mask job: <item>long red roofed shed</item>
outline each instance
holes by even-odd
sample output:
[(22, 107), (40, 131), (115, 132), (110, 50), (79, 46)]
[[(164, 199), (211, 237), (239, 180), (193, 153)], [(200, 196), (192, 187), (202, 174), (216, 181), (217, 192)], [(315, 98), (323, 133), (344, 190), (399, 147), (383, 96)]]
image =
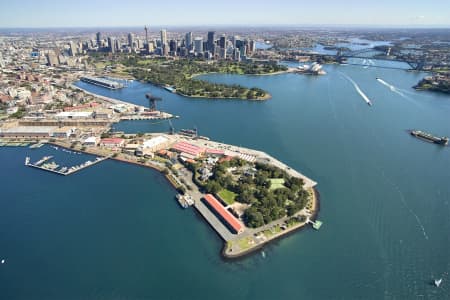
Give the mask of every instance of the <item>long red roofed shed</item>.
[(239, 221), (228, 211), (225, 208), (214, 196), (210, 194), (206, 194), (204, 197), (204, 200), (227, 222), (229, 226), (234, 229), (237, 233), (241, 233), (243, 231), (243, 227)]

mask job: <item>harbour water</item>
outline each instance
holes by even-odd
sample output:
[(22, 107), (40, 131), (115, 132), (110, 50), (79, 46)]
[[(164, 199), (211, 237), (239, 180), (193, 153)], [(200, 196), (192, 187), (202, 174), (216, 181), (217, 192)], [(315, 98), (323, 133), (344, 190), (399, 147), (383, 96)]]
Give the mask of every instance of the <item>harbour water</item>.
[[(260, 87), (269, 91), (274, 98), (263, 103), (235, 100), (205, 100), (184, 98), (144, 83), (134, 82), (122, 90), (113, 91), (80, 83), (83, 88), (108, 96), (144, 105), (147, 91), (163, 98), (158, 108), (182, 117), (172, 121), (176, 129), (197, 127), (200, 134), (212, 139), (265, 151), (317, 181), (321, 197), (320, 219), (325, 222), (320, 231), (304, 230), (266, 247), (264, 258), (260, 253), (237, 261), (225, 261), (219, 256), (223, 242), (194, 211), (180, 209), (173, 197), (175, 193), (162, 176), (154, 171), (109, 160), (68, 177), (58, 176), (23, 166), (24, 156), (54, 155), (49, 147), (32, 150), (24, 148), (0, 148), (0, 178), (2, 185), (0, 205), (0, 257), (7, 260), (0, 268), (0, 299), (417, 299), (450, 299), (450, 148), (427, 143), (409, 136), (407, 129), (420, 129), (438, 135), (450, 135), (450, 97), (441, 94), (415, 91), (411, 88), (424, 74), (381, 68), (333, 65), (324, 67), (328, 74), (320, 77), (291, 74), (266, 76), (206, 75), (202, 79)], [(115, 125), (115, 129), (126, 132), (169, 131), (168, 122), (126, 121)], [(370, 108), (344, 75), (352, 78), (374, 104)], [(430, 285), (432, 279), (443, 277), (440, 289)], [(377, 77), (395, 88), (377, 82)]]

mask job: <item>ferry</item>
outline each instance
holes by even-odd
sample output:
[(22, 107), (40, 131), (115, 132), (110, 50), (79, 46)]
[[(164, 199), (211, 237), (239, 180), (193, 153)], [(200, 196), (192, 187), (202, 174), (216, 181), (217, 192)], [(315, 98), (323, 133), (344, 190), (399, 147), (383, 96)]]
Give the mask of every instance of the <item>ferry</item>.
[(446, 146), (447, 146), (449, 142), (449, 138), (447, 137), (438, 137), (433, 135), (429, 133), (418, 130), (414, 130), (410, 131), (410, 133), (411, 135), (424, 140), (430, 142), (441, 145)]

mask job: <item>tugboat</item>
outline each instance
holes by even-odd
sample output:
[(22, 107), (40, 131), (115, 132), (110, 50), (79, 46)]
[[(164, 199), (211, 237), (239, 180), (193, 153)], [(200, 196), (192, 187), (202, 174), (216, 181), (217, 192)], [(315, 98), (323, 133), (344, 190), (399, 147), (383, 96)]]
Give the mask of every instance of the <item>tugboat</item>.
[(413, 130), (409, 132), (411, 133), (410, 134), (416, 137), (424, 140), (430, 142), (441, 145), (446, 146), (447, 146), (449, 142), (449, 138), (447, 137), (437, 137), (429, 133), (418, 130)]

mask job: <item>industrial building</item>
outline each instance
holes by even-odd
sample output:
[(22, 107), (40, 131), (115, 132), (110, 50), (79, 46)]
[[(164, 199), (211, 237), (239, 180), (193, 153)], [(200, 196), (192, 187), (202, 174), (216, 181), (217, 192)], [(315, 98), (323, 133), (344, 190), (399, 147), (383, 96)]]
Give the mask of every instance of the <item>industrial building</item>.
[(227, 226), (238, 234), (242, 232), (243, 232), (244, 228), (238, 220), (237, 218), (236, 218), (227, 210), (225, 208), (214, 196), (210, 194), (206, 194), (203, 198), (208, 207), (213, 209), (216, 214), (223, 220), (225, 221)]
[(203, 154), (205, 150), (202, 148), (195, 145), (193, 145), (183, 141), (180, 141), (172, 146), (172, 149), (178, 152), (182, 155), (186, 154), (188, 155), (184, 155), (189, 158), (193, 157), (196, 158)]
[(53, 126), (42, 126), (38, 127), (28, 126), (19, 126), (15, 127), (5, 128), (0, 129), (0, 136), (4, 137), (27, 138), (48, 138), (53, 136), (53, 132), (59, 127)]
[(158, 136), (144, 141), (142, 147), (142, 148), (152, 152), (156, 152), (156, 151), (167, 148), (170, 142), (168, 138), (163, 136)]

